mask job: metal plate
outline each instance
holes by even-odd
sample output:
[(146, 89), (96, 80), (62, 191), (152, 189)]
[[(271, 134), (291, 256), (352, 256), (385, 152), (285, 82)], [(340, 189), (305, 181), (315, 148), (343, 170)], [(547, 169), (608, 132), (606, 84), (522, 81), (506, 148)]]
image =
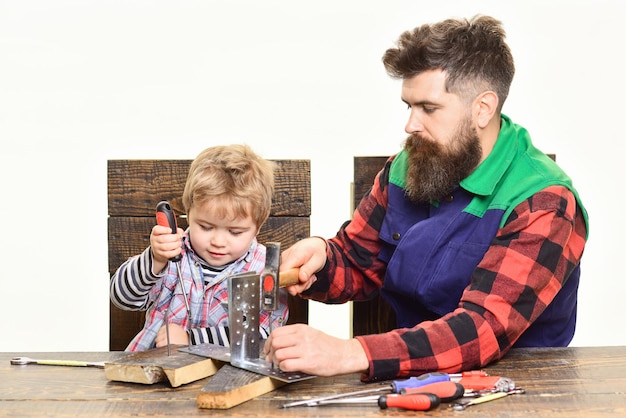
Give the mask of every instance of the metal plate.
[(316, 376), (298, 372), (284, 372), (262, 358), (262, 347), (259, 328), (260, 324), (260, 304), (261, 300), (260, 275), (249, 272), (235, 275), (228, 278), (228, 289), (229, 295), (228, 306), (229, 312), (230, 348), (207, 343), (178, 349), (184, 352), (231, 363), (233, 366), (286, 382), (291, 382), (310, 379)]
[(226, 362), (230, 362), (233, 366), (250, 371), (282, 381), (287, 383), (310, 379), (316, 376), (298, 372), (286, 372), (282, 371), (263, 359), (259, 358), (232, 362), (230, 350), (228, 347), (207, 343), (189, 346), (179, 348), (179, 351)]
[(260, 275), (253, 273), (243, 273), (231, 276), (228, 279), (229, 317), (231, 363), (242, 363), (246, 360), (259, 358), (260, 348), (260, 280)]
[(184, 352), (221, 361), (231, 363), (231, 357), (230, 348), (214, 344), (205, 343), (203, 344), (193, 345), (179, 348), (178, 351)]

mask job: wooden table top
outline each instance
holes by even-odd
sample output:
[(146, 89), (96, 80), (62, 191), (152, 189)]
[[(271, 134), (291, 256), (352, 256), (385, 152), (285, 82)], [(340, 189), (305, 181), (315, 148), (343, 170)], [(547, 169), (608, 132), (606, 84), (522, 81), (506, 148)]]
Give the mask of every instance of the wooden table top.
[(311, 416), (338, 417), (401, 416), (412, 415), (435, 416), (528, 417), (534, 414), (539, 417), (576, 416), (588, 417), (601, 416), (626, 416), (626, 346), (608, 347), (514, 349), (502, 360), (486, 368), (489, 374), (509, 377), (526, 390), (525, 394), (511, 395), (498, 400), (468, 407), (465, 411), (453, 411), (447, 403), (427, 412), (406, 411), (397, 409), (381, 409), (373, 405), (345, 406), (329, 406), (281, 408), (283, 404), (293, 401), (374, 387), (379, 384), (361, 384), (358, 374), (329, 378), (317, 378), (288, 384), (274, 391), (229, 409), (223, 410), (198, 408), (196, 403), (197, 395), (210, 378), (172, 389), (166, 382), (149, 385), (110, 381), (105, 378), (103, 368), (38, 365), (10, 365), (11, 357), (25, 356), (37, 359), (55, 359), (97, 361), (111, 361), (126, 354), (120, 352), (0, 353), (0, 416), (57, 417), (114, 416), (208, 416), (263, 417)]

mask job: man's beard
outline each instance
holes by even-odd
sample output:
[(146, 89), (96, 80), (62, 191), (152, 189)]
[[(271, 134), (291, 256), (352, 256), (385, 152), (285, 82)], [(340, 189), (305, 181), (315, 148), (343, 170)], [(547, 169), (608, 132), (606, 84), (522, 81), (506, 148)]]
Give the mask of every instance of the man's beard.
[(451, 192), (454, 186), (458, 185), (461, 180), (469, 176), (478, 165), (482, 157), (482, 149), (475, 128), (470, 125), (470, 120), (465, 119), (459, 126), (449, 146), (445, 147), (438, 143), (425, 138), (419, 134), (412, 134), (406, 139), (404, 148), (408, 154), (408, 166), (406, 192), (407, 196), (415, 203), (427, 203), (440, 200)]

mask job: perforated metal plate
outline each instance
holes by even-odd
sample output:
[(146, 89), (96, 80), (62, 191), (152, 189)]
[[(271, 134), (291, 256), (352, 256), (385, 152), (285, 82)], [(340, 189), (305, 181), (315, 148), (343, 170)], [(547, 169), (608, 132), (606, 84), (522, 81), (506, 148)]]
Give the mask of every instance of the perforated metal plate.
[(260, 286), (260, 275), (253, 273), (243, 273), (229, 277), (228, 281), (229, 297), (229, 308), (230, 348), (208, 343), (179, 348), (181, 351), (230, 363), (234, 366), (286, 382), (292, 382), (314, 378), (315, 376), (297, 372), (285, 372), (277, 368), (271, 363), (261, 358), (262, 342), (259, 331), (261, 291)]

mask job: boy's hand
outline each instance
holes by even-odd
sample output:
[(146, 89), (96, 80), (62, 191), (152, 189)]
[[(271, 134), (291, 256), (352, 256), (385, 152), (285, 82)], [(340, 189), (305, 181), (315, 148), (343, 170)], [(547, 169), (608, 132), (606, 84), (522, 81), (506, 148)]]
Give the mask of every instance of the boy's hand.
[(153, 274), (157, 274), (164, 269), (170, 259), (180, 254), (182, 250), (181, 242), (184, 231), (180, 228), (178, 228), (177, 234), (172, 234), (170, 227), (155, 225), (152, 229), (150, 237), (150, 242), (153, 259)]
[[(174, 344), (189, 345), (189, 337), (187, 333), (184, 328), (177, 324), (171, 323), (169, 325), (169, 334), (170, 344)], [(167, 346), (167, 333), (165, 325), (158, 330), (155, 342), (157, 347), (163, 347)]]

